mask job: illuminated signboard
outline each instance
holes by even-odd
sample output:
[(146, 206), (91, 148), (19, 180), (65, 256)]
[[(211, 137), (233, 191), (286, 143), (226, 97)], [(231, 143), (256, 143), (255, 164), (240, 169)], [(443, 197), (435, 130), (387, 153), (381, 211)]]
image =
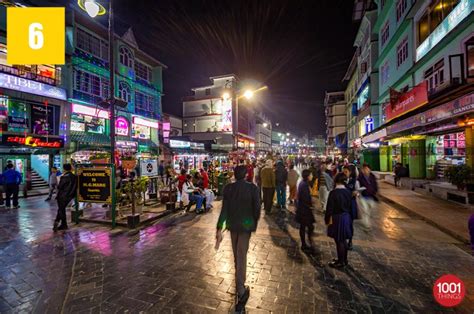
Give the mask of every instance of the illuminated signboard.
[(433, 32), (429, 35), (427, 39), (420, 44), (416, 50), (416, 61), (418, 61), (424, 56), (435, 46), (451, 31), (474, 10), (474, 0), (461, 0), (460, 2), (449, 14)]
[(61, 138), (51, 138), (40, 136), (23, 136), (9, 135), (3, 134), (2, 139), (2, 143), (5, 145), (23, 145), (32, 147), (45, 148), (64, 148), (64, 140)]
[(127, 119), (123, 117), (119, 116), (121, 117), (117, 117), (115, 125), (115, 131), (116, 135), (127, 136), (129, 135), (129, 123)]
[(133, 117), (133, 124), (135, 124), (148, 127), (157, 129), (159, 128), (159, 124), (158, 121), (154, 120), (143, 119), (143, 118), (134, 116), (136, 117)]
[(4, 88), (33, 94), (48, 97), (54, 98), (62, 100), (67, 100), (66, 93), (64, 89), (46, 84), (18, 77), (3, 73), (0, 73), (0, 88)]
[(170, 147), (175, 148), (190, 148), (191, 144), (191, 143), (187, 141), (171, 140), (170, 141)]
[(232, 130), (232, 121), (233, 123), (232, 116), (232, 100), (230, 99), (225, 99), (227, 100), (222, 100), (222, 130), (224, 131), (231, 132)]
[(89, 116), (101, 118), (105, 119), (109, 119), (109, 112), (103, 110), (99, 108), (95, 108), (87, 106), (72, 103), (72, 112), (75, 113)]

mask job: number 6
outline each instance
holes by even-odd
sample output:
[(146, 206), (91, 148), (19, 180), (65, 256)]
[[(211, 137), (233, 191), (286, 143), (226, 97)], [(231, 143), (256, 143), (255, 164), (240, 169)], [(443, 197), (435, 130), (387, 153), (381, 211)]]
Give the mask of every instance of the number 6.
[(42, 32), (41, 32), (43, 29), (43, 25), (40, 23), (31, 23), (29, 27), (29, 44), (30, 48), (35, 50), (40, 49), (43, 47), (44, 41), (44, 37)]

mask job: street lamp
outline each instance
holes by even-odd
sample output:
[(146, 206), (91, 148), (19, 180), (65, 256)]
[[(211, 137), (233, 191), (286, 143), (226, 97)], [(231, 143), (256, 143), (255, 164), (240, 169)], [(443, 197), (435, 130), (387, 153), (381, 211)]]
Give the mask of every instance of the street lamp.
[[(114, 68), (115, 68), (113, 44), (114, 38), (114, 24), (112, 0), (109, 0), (108, 31), (109, 43), (108, 47), (109, 59), (109, 97), (108, 101), (110, 108), (110, 115), (109, 119), (110, 123), (110, 136), (111, 146), (110, 150), (111, 156), (111, 163), (115, 165), (115, 145), (116, 141), (115, 126), (115, 97)], [(102, 5), (98, 3), (94, 0), (78, 0), (78, 4), (81, 9), (87, 12), (88, 15), (93, 18), (97, 16), (103, 15), (106, 13), (106, 9)]]
[(244, 93), (244, 97), (249, 100), (250, 99), (254, 96), (254, 92), (251, 90), (246, 90)]
[(269, 125), (267, 123), (263, 123), (263, 127), (265, 128)]
[(290, 136), (290, 133), (286, 133), (287, 136)]

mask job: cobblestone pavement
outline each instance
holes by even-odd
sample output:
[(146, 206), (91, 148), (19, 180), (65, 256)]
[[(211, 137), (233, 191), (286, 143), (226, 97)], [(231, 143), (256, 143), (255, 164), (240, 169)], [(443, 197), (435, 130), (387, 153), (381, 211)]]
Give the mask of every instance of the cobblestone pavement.
[[(69, 231), (55, 234), (50, 230), (55, 208), (39, 198), (23, 200), (19, 210), (0, 210), (0, 313), (91, 313), (108, 312), (131, 313), (186, 313), (229, 312), (233, 310), (234, 288), (232, 255), (228, 233), (219, 251), (214, 251), (214, 230), (220, 204), (210, 213), (201, 216), (176, 214), (142, 230), (131, 232), (121, 229), (111, 230), (104, 226), (88, 225), (73, 226)], [(349, 256), (350, 267), (344, 271), (330, 269), (325, 264), (335, 256), (334, 244), (325, 236), (321, 217), (317, 217), (316, 249), (314, 254), (306, 255), (299, 250), (298, 232), (292, 215), (274, 214), (262, 217), (258, 230), (251, 240), (248, 262), (248, 283), (252, 289), (246, 312), (255, 313), (328, 313), (424, 313), (443, 312), (472, 313), (474, 309), (474, 259), (462, 244), (427, 224), (381, 202), (373, 218), (375, 229), (370, 233), (365, 233), (356, 225), (354, 249)], [(443, 309), (434, 302), (431, 289), (436, 278), (445, 273), (457, 274), (467, 285), (467, 296), (459, 308)]]

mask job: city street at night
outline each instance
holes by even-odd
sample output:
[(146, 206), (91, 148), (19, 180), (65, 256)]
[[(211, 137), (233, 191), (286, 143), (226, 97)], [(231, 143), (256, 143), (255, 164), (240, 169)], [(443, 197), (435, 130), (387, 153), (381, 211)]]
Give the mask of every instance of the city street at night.
[[(221, 203), (217, 202), (212, 212), (203, 215), (175, 213), (153, 225), (134, 231), (82, 224), (67, 231), (53, 234), (50, 229), (56, 209), (38, 197), (21, 202), (21, 210), (0, 211), (0, 313), (32, 312), (39, 313), (97, 313), (101, 312), (132, 313), (144, 312), (157, 313), (185, 313), (230, 312), (235, 305), (233, 260), (228, 233), (219, 251), (214, 250), (215, 227)], [(256, 234), (251, 239), (248, 258), (247, 279), (251, 292), (246, 308), (249, 313), (323, 313), (327, 312), (348, 313), (400, 313), (419, 312), (430, 313), (442, 311), (433, 299), (432, 286), (435, 279), (444, 273), (454, 273), (461, 277), (469, 289), (474, 289), (474, 262), (465, 245), (424, 222), (381, 201), (373, 218), (374, 229), (368, 234), (356, 226), (353, 251), (349, 252), (349, 267), (344, 270), (333, 270), (326, 265), (335, 255), (334, 241), (326, 237), (320, 214), (316, 220), (315, 251), (309, 254), (301, 253), (291, 205), (289, 214), (262, 215)], [(455, 312), (468, 314), (474, 301), (471, 294)]]
[(435, 313), (474, 314), (474, 0), (0, 0), (0, 314), (147, 313), (362, 313), (366, 314)]

